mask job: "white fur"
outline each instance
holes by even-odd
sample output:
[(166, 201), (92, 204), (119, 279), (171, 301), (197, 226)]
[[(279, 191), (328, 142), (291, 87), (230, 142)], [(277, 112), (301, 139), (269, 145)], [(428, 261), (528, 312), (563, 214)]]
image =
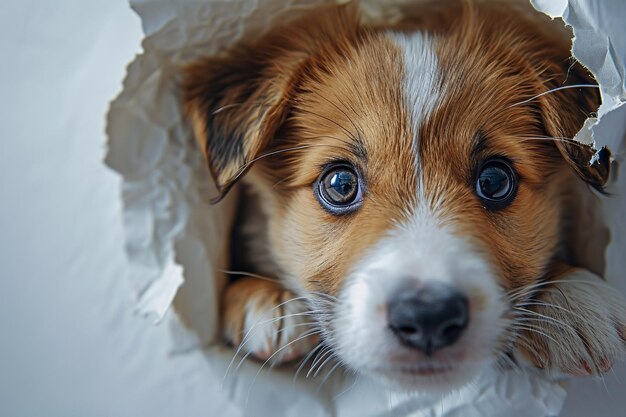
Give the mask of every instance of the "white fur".
[[(439, 223), (434, 213), (419, 207), (414, 215), (407, 224), (400, 225), (374, 247), (348, 277), (336, 311), (334, 338), (340, 356), (351, 366), (357, 369), (382, 375), (406, 388), (417, 387), (425, 389), (439, 384), (431, 378), (412, 377), (401, 371), (437, 368), (450, 368), (451, 372), (445, 374), (445, 384), (457, 384), (468, 380), (475, 375), (494, 358), (493, 352), (507, 324), (502, 317), (506, 309), (502, 294), (488, 262), (469, 244), (443, 224)], [(386, 312), (387, 303), (396, 293), (404, 288), (424, 286), (436, 281), (449, 283), (464, 293), (469, 298), (470, 312), (470, 323), (460, 339), (453, 345), (435, 353), (432, 360), (428, 360), (421, 353), (403, 346), (388, 327)]]

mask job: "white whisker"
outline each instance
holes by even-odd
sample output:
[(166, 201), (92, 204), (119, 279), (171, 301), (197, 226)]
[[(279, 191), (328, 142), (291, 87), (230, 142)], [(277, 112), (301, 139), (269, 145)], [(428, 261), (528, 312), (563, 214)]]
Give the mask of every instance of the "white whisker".
[(341, 366), (341, 362), (340, 361), (336, 361), (338, 362), (330, 369), (320, 383), (316, 391), (317, 392), (319, 392), (322, 387), (329, 378), (332, 373), (340, 366)]
[(578, 84), (574, 85), (570, 85), (558, 87), (544, 92), (534, 96), (530, 98), (516, 103), (510, 106), (509, 108), (524, 104), (546, 95), (562, 90), (574, 88), (599, 88), (599, 85), (589, 84)]

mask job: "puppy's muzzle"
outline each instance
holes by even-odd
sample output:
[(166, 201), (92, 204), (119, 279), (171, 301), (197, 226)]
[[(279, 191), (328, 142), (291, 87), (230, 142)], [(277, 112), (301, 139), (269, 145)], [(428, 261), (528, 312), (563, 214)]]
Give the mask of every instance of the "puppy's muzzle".
[(388, 304), (388, 325), (402, 344), (411, 348), (417, 349), (429, 356), (438, 350), (455, 343), (468, 325), (469, 319), (468, 302), (467, 297), (454, 287), (445, 284), (433, 283), (416, 289), (408, 289), (396, 294)]

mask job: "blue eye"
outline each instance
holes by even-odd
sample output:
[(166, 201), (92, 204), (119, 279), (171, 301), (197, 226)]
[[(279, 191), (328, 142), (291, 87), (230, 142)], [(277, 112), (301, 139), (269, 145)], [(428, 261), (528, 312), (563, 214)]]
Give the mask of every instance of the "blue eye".
[(317, 194), (321, 204), (324, 208), (333, 214), (343, 214), (357, 208), (361, 200), (361, 194), (359, 177), (355, 169), (348, 165), (343, 164), (339, 165), (335, 165), (324, 171), (316, 183), (317, 185)]
[(517, 184), (517, 178), (515, 172), (508, 162), (498, 159), (493, 159), (484, 163), (479, 173), (476, 184), (476, 190), (477, 194), (489, 208), (496, 209), (500, 209), (512, 202), (514, 198)]

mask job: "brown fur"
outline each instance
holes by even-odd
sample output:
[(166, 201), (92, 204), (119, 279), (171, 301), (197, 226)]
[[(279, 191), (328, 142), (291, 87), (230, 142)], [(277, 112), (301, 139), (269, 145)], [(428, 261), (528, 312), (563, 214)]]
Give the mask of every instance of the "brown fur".
[[(445, 194), (448, 217), (463, 234), (474, 237), (481, 245), (488, 247), (500, 269), (507, 290), (529, 284), (545, 274), (561, 238), (561, 191), (565, 181), (571, 180), (567, 165), (575, 166), (579, 174), (593, 155), (593, 149), (565, 141), (561, 138), (571, 138), (582, 125), (591, 108), (565, 106), (560, 103), (577, 103), (576, 93), (566, 90), (520, 104), (527, 99), (567, 82), (584, 79), (588, 83), (593, 82), (579, 65), (570, 62), (566, 44), (543, 33), (538, 26), (514, 14), (493, 8), (479, 9), (467, 4), (457, 21), (450, 22), (450, 30), (437, 42), (436, 47), (443, 73), (443, 88), (447, 93), (444, 102), (423, 126), (420, 135), (420, 150), (428, 195), (433, 200)], [(474, 195), (476, 164), (490, 156), (502, 156), (511, 160), (520, 177), (520, 186), (513, 205), (501, 211), (487, 212)], [(595, 90), (585, 90), (589, 100), (598, 104)], [(579, 159), (572, 160), (569, 149), (575, 149)]]

